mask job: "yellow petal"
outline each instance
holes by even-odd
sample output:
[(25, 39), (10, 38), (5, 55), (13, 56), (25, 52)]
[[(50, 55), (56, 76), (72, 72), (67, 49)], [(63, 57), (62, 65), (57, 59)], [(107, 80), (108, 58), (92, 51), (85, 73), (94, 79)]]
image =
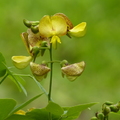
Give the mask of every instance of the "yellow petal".
[(81, 37), (85, 35), (86, 31), (86, 22), (83, 22), (79, 24), (73, 28), (69, 30), (68, 34), (72, 36), (79, 37)]
[(68, 30), (73, 28), (73, 24), (72, 23), (66, 15), (62, 13), (57, 13), (54, 15), (57, 15), (63, 17), (67, 24), (67, 26), (68, 28), (67, 27)]
[(53, 35), (55, 35), (62, 36), (66, 34), (67, 30), (67, 24), (65, 20), (64, 18), (63, 20), (63, 17), (57, 15), (53, 15), (51, 18), (52, 25), (53, 29)]
[(57, 36), (53, 36), (50, 43), (52, 43), (53, 48), (56, 49), (57, 47), (57, 42), (60, 43), (61, 43), (60, 38)]
[(19, 69), (23, 69), (23, 68), (27, 67), (32, 59), (32, 57), (30, 56), (13, 56), (12, 59), (14, 66)]
[(39, 31), (41, 36), (46, 37), (51, 37), (52, 35), (52, 25), (51, 21), (50, 16), (47, 15), (45, 16), (40, 20), (39, 27)]
[(51, 17), (47, 15), (45, 16), (40, 20), (39, 27), (39, 31), (41, 36), (46, 37), (51, 37), (55, 35), (61, 36), (66, 34), (67, 30), (67, 26), (66, 22), (63, 18), (63, 17), (56, 15), (55, 15)]
[(26, 113), (26, 112), (22, 110), (19, 110), (13, 114), (25, 115)]

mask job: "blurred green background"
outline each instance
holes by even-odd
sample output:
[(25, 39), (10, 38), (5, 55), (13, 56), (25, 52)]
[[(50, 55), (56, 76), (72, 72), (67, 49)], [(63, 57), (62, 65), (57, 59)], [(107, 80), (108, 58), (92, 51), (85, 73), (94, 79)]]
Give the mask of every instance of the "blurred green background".
[[(12, 56), (17, 55), (28, 55), (20, 37), (21, 33), (27, 30), (22, 21), (25, 18), (29, 20), (39, 20), (45, 15), (52, 15), (59, 12), (66, 14), (75, 26), (81, 22), (87, 22), (87, 31), (86, 35), (82, 38), (73, 38), (71, 39), (66, 36), (61, 37), (62, 43), (63, 44), (59, 45), (57, 50), (54, 50), (54, 59), (58, 59), (60, 60), (67, 59), (71, 63), (79, 62), (83, 60), (86, 62), (86, 66), (85, 70), (81, 76), (75, 81), (71, 82), (65, 78), (62, 78), (59, 64), (54, 64), (54, 74), (53, 83), (52, 96), (55, 102), (63, 106), (70, 106), (82, 103), (95, 102), (100, 102), (100, 104), (94, 106), (91, 111), (87, 110), (83, 112), (79, 120), (89, 120), (93, 116), (95, 112), (99, 111), (102, 103), (108, 100), (116, 103), (116, 102), (120, 100), (120, 1), (118, 0), (58, 0), (60, 1), (54, 0), (6, 0), (2, 1), (0, 1), (0, 50), (6, 58), (7, 64), (9, 66), (13, 66), (11, 59)], [(0, 98), (13, 98), (17, 100), (19, 104), (40, 93), (41, 92), (35, 83), (32, 79), (25, 78), (26, 82), (25, 87), (28, 91), (28, 95), (27, 97), (22, 93), (19, 92), (15, 84), (11, 80), (7, 79), (0, 85)], [(47, 103), (47, 99), (44, 94), (42, 97), (29, 105), (25, 110), (30, 107), (44, 107)], [(29, 67), (24, 70), (11, 69), (17, 73), (22, 73), (31, 74)], [(49, 79), (49, 75), (48, 78), (42, 81), (41, 83), (48, 91)], [(45, 57), (39, 58), (39, 62), (49, 58), (47, 51)], [(120, 119), (119, 115), (115, 120)]]

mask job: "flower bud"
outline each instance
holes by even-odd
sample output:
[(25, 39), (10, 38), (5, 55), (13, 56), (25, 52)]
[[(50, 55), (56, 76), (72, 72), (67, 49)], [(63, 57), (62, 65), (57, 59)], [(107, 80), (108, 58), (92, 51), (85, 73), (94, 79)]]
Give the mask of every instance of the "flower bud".
[(96, 117), (92, 117), (91, 120), (98, 120), (98, 118)]
[(116, 105), (120, 110), (120, 100)]
[(97, 116), (98, 119), (100, 120), (104, 120), (104, 114), (102, 113), (98, 113)]
[(64, 66), (69, 65), (68, 61), (67, 60), (63, 60), (63, 62), (62, 60), (60, 64), (61, 66), (62, 67), (66, 67)]
[(110, 108), (112, 112), (118, 112), (119, 110), (119, 108), (115, 105), (111, 105)]
[(42, 64), (38, 64), (31, 62), (30, 63), (30, 67), (33, 74), (35, 78), (39, 81), (40, 81), (44, 78), (46, 78), (47, 74), (50, 70), (51, 69), (46, 66), (47, 65)]
[(83, 60), (82, 62), (76, 63), (70, 65), (66, 65), (66, 66), (61, 68), (63, 74), (67, 76), (66, 77), (71, 81), (74, 81), (77, 77), (81, 75), (84, 70), (85, 66), (85, 62)]
[(107, 106), (106, 105), (103, 109), (103, 113), (106, 117), (111, 111), (111, 109)]
[(13, 56), (12, 59), (14, 66), (19, 69), (23, 69), (28, 66), (30, 62), (32, 59), (32, 57), (30, 56)]
[(110, 105), (114, 104), (112, 103), (114, 102), (107, 101), (103, 104)]

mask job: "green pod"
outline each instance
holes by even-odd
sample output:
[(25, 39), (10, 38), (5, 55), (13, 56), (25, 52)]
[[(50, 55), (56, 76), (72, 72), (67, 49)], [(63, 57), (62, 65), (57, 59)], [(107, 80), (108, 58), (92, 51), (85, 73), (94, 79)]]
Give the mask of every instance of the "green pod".
[(31, 26), (31, 31), (36, 34), (37, 33), (39, 32), (38, 25), (36, 26)]
[(31, 23), (31, 22), (25, 19), (23, 19), (23, 22), (26, 27), (30, 28), (32, 24)]

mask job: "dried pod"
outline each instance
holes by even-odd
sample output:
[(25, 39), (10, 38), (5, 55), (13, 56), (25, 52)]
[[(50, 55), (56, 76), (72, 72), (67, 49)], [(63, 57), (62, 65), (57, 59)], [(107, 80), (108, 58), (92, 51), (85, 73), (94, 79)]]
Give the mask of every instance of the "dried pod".
[(33, 74), (38, 81), (40, 81), (44, 78), (46, 78), (47, 74), (50, 70), (51, 69), (44, 64), (38, 64), (31, 62), (30, 63), (30, 67)]
[(81, 62), (68, 65), (66, 65), (66, 66), (61, 68), (63, 74), (67, 76), (66, 77), (71, 81), (74, 81), (77, 77), (81, 75), (84, 70), (85, 66), (85, 62), (83, 61)]

